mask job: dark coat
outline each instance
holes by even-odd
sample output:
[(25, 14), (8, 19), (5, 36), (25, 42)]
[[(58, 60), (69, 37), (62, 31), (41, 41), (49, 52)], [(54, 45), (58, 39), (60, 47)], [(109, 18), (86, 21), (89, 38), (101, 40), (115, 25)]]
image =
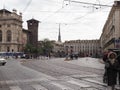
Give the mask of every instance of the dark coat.
[(111, 64), (111, 63), (108, 59), (105, 64), (106, 71), (107, 77), (107, 82), (108, 86), (116, 85), (117, 81), (117, 66), (118, 68), (117, 64), (118, 66), (117, 62), (118, 63), (116, 60), (114, 64)]

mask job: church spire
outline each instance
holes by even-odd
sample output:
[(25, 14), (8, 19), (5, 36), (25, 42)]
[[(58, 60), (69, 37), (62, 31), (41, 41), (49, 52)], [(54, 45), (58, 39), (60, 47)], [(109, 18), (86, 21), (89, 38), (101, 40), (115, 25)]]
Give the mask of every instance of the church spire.
[(60, 23), (59, 25), (59, 33), (58, 38), (58, 42), (61, 42), (61, 38), (60, 27)]

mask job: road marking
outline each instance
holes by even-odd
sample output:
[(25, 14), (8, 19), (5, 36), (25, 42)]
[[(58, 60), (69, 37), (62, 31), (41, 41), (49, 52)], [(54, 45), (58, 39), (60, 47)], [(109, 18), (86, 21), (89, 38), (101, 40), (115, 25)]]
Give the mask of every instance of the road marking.
[(96, 77), (100, 77), (102, 76), (97, 74), (94, 74), (90, 75), (70, 75), (74, 78), (89, 78)]
[(30, 79), (18, 80), (12, 80), (0, 81), (0, 84), (4, 85), (8, 84), (7, 85), (19, 83), (28, 83), (35, 82), (46, 81), (50, 81), (48, 79), (44, 78), (32, 78), (34, 79)]
[(50, 83), (62, 89), (63, 90), (73, 90), (73, 89), (68, 87), (55, 82), (52, 82)]
[(10, 86), (10, 88), (9, 86), (10, 90), (23, 90), (18, 86)]
[(36, 90), (49, 90), (44, 87), (38, 84), (33, 85), (31, 86)]
[(92, 79), (87, 78), (82, 80), (87, 81), (89, 82), (98, 84), (103, 86), (107, 86), (107, 85), (103, 83)]
[(71, 81), (66, 81), (72, 84), (74, 84), (80, 86), (82, 88), (88, 88), (93, 87), (91, 85), (87, 85), (80, 82), (75, 81), (73, 80), (69, 80)]

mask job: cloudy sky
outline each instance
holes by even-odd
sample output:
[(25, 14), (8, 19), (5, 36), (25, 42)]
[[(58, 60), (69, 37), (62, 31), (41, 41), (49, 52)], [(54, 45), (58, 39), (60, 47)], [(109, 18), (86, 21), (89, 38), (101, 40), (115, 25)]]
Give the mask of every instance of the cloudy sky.
[(56, 40), (58, 39), (58, 35), (59, 25), (60, 23), (61, 33), (61, 37), (62, 41), (69, 40), (74, 40), (79, 39), (83, 40), (95, 39), (99, 39), (102, 32), (103, 27), (107, 19), (111, 7), (105, 6), (94, 6), (90, 4), (86, 4), (74, 2), (74, 1), (91, 3), (98, 4), (113, 6), (114, 0), (67, 0), (69, 1), (65, 0), (1, 0), (0, 7), (1, 9), (5, 8), (9, 10), (10, 11), (12, 11), (12, 9), (16, 9), (18, 13), (21, 12), (23, 13), (23, 18), (24, 24), (23, 22), (23, 27), (27, 29), (26, 21), (32, 18), (39, 20), (42, 23), (39, 23), (39, 31), (38, 36), (39, 34), (39, 40), (43, 40), (44, 38), (48, 38), (51, 40)]

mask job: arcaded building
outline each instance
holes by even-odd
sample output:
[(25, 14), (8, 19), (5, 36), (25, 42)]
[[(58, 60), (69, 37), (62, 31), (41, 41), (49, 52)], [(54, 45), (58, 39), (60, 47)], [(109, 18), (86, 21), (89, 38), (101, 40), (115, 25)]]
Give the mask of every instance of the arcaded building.
[(99, 40), (73, 40), (69, 41), (65, 41), (64, 45), (64, 49), (66, 53), (80, 54), (84, 56), (95, 56), (99, 54), (100, 54), (100, 44)]
[(101, 45), (101, 49), (102, 47), (103, 51), (108, 49), (115, 48), (120, 48), (120, 1), (114, 1), (114, 4), (110, 12), (107, 20), (104, 26), (100, 39)]

